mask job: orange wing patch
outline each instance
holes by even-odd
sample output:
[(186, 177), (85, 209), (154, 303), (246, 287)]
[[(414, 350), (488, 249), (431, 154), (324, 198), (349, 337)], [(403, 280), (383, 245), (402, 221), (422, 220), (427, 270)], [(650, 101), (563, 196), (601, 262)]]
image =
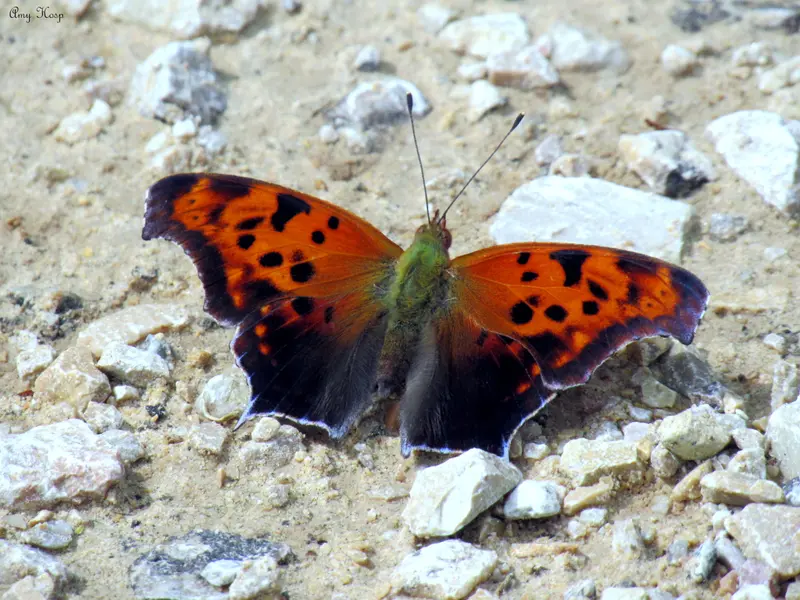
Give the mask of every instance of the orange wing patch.
[(708, 292), (700, 280), (684, 269), (656, 259), (627, 251), (588, 246), (531, 243), (507, 245), (488, 249), (457, 258), (452, 265), (456, 280), (455, 295), (465, 303), (465, 309), (486, 329), (509, 336), (519, 341), (531, 352), (542, 370), (542, 376), (547, 387), (562, 388), (585, 382), (597, 366), (621, 347), (634, 340), (655, 335), (671, 335), (686, 345), (690, 343), (707, 303)]
[(180, 174), (164, 178), (149, 189), (146, 199), (144, 239), (163, 238), (179, 243), (195, 263), (206, 293), (206, 310), (223, 324), (234, 325), (242, 321), (248, 313), (268, 301), (289, 296), (326, 297), (361, 286), (368, 290), (369, 283), (383, 276), (403, 250), (370, 224), (335, 205), (285, 187), (236, 176), (209, 174)]

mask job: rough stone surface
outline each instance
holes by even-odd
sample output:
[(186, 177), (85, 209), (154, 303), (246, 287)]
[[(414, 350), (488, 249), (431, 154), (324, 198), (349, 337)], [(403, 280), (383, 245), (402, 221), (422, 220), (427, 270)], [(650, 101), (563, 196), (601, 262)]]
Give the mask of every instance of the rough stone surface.
[(552, 63), (557, 69), (567, 71), (593, 71), (608, 68), (618, 73), (626, 72), (631, 64), (630, 57), (619, 42), (609, 40), (564, 23), (559, 22), (554, 24), (547, 33), (536, 41), (536, 46), (540, 48), (545, 56), (549, 57)]
[(723, 213), (712, 213), (708, 227), (709, 234), (712, 240), (722, 242), (729, 242), (734, 240), (750, 228), (749, 220), (743, 215), (735, 215)]
[(434, 600), (457, 600), (467, 597), (474, 588), (489, 577), (497, 564), (498, 558), (494, 551), (478, 549), (469, 544), (459, 540), (448, 540), (428, 546), (405, 557), (395, 570), (392, 577), (393, 588), (398, 592), (403, 592), (412, 596), (430, 598)]
[(776, 571), (784, 578), (790, 578), (800, 574), (800, 507), (772, 506), (761, 504), (750, 504), (741, 511), (726, 519), (725, 528), (736, 541), (746, 556), (761, 560)]
[(264, 442), (252, 441), (244, 442), (239, 451), (239, 458), (247, 468), (265, 467), (278, 468), (289, 463), (297, 452), (303, 448), (302, 435), (296, 428), (288, 425), (281, 425), (273, 437)]
[(111, 405), (95, 402), (89, 402), (82, 414), (83, 419), (92, 429), (96, 433), (102, 433), (107, 431), (121, 428), (124, 422), (124, 417), (117, 408)]
[(227, 107), (227, 100), (209, 57), (210, 42), (207, 38), (184, 42), (171, 42), (157, 49), (142, 63), (138, 65), (131, 82), (130, 91), (131, 102), (136, 105), (142, 116), (174, 123), (190, 117), (199, 117), (201, 124), (214, 124)]
[(223, 560), (240, 562), (257, 560), (263, 557), (268, 557), (278, 564), (283, 564), (292, 552), (286, 544), (274, 543), (262, 538), (247, 538), (223, 532), (203, 530), (195, 530), (183, 536), (171, 538), (137, 559), (129, 570), (130, 583), (137, 598), (176, 598), (212, 600), (229, 600), (229, 594), (212, 587), (201, 575), (208, 564)]
[(800, 431), (800, 399), (779, 408), (770, 416), (766, 432), (766, 437), (770, 447), (770, 455), (776, 459), (785, 480), (793, 479), (800, 476)]
[(684, 197), (716, 177), (711, 161), (704, 155), (698, 151), (683, 132), (674, 130), (666, 130), (642, 133), (637, 135), (621, 135), (618, 146), (620, 153), (630, 169), (636, 173), (654, 192), (673, 198)]
[(681, 461), (662, 444), (658, 443), (652, 450), (650, 456), (651, 467), (657, 476), (665, 479), (672, 478), (681, 466)]
[(121, 461), (125, 464), (131, 464), (144, 457), (145, 451), (142, 445), (132, 432), (119, 429), (111, 429), (100, 434), (99, 438), (111, 447), (116, 450)]
[(765, 201), (785, 213), (792, 214), (800, 210), (799, 173), (797, 167), (800, 156), (800, 127), (795, 121), (786, 121), (777, 113), (756, 110), (731, 113), (715, 120), (706, 128), (706, 135), (715, 145), (717, 152), (723, 155), (728, 165), (742, 178), (755, 188)]
[(631, 519), (625, 519), (614, 524), (612, 539), (612, 548), (615, 553), (621, 557), (629, 560), (641, 557), (645, 550), (645, 545), (638, 525)]
[(658, 373), (658, 379), (669, 388), (690, 399), (694, 403), (721, 406), (726, 391), (725, 387), (716, 379), (712, 370), (708, 363), (699, 356), (691, 346), (687, 347), (680, 344), (673, 344), (667, 353), (663, 355), (650, 367)]
[(49, 403), (66, 402), (74, 406), (77, 411), (83, 411), (89, 402), (104, 402), (112, 392), (107, 376), (96, 368), (94, 362), (92, 354), (86, 347), (70, 347), (60, 354), (56, 360), (37, 377), (34, 387), (35, 394), (44, 401)]
[(37, 524), (23, 532), (20, 536), (21, 541), (30, 545), (49, 550), (63, 549), (71, 544), (74, 534), (73, 528), (68, 522), (61, 520), (53, 520)]
[(201, 417), (212, 421), (223, 422), (238, 418), (246, 408), (251, 396), (249, 386), (245, 377), (241, 370), (237, 370), (217, 375), (208, 380), (195, 401), (195, 410)]
[(122, 21), (139, 24), (154, 30), (168, 32), (180, 38), (188, 39), (203, 35), (235, 34), (239, 32), (255, 19), (258, 12), (266, 3), (261, 0), (234, 0), (223, 2), (211, 2), (199, 0), (162, 1), (158, 0), (111, 0), (107, 5), (107, 9), (113, 17)]
[(573, 479), (576, 484), (581, 486), (590, 485), (597, 482), (604, 475), (628, 475), (633, 472), (639, 471), (643, 468), (639, 461), (637, 447), (635, 443), (624, 441), (607, 441), (587, 440), (583, 438), (569, 441), (564, 447), (560, 463), (560, 468)]
[(0, 598), (0, 600), (50, 600), (54, 598), (55, 590), (55, 583), (50, 575), (45, 572), (37, 576), (27, 576), (13, 584), (8, 589)]
[(276, 559), (268, 555), (252, 560), (245, 560), (228, 591), (228, 600), (247, 600), (251, 599), (270, 600), (282, 600), (280, 571)]
[(67, 570), (61, 561), (45, 552), (22, 544), (15, 543), (0, 539), (0, 585), (9, 585), (29, 576), (37, 577), (43, 574), (49, 575), (57, 587), (66, 582)]
[(538, 178), (517, 188), (503, 203), (489, 230), (494, 241), (499, 244), (537, 240), (544, 241), (582, 243), (625, 248), (678, 263), (683, 246), (684, 234), (693, 211), (689, 205), (659, 196), (596, 179), (582, 177), (570, 178), (555, 176), (547, 176)]
[(113, 121), (113, 117), (110, 106), (102, 100), (96, 99), (88, 112), (76, 112), (64, 118), (53, 133), (54, 139), (71, 145), (81, 141), (88, 140), (96, 137)]
[(697, 55), (690, 50), (674, 44), (670, 44), (665, 47), (661, 54), (660, 59), (662, 67), (666, 72), (675, 77), (679, 77), (691, 74), (694, 69), (698, 66), (699, 62)]
[(486, 62), (486, 67), (489, 81), (494, 85), (511, 87), (524, 90), (531, 90), (539, 88), (548, 88), (556, 85), (561, 81), (558, 73), (535, 46), (527, 46), (521, 50), (513, 52), (494, 53), (489, 55)]
[(170, 377), (170, 368), (168, 363), (158, 355), (120, 343), (111, 343), (104, 350), (97, 364), (98, 368), (107, 374), (124, 382), (139, 386), (145, 387), (155, 379)]
[(380, 126), (394, 125), (408, 118), (406, 99), (407, 93), (411, 93), (413, 98), (413, 114), (415, 118), (422, 118), (431, 111), (431, 106), (417, 86), (410, 82), (396, 77), (387, 77), (373, 81), (360, 83), (332, 109), (327, 114), (327, 118), (333, 122), (336, 128), (355, 127), (362, 132)]
[(218, 423), (212, 422), (206, 422), (192, 427), (189, 437), (189, 442), (194, 449), (202, 454), (220, 455), (222, 452), (229, 435), (228, 429)]
[(527, 480), (522, 482), (507, 496), (503, 509), (505, 517), (512, 520), (545, 518), (559, 514), (561, 510), (562, 497), (565, 490), (555, 483), (548, 481), (541, 481)]
[(785, 404), (793, 402), (798, 399), (800, 392), (800, 378), (797, 365), (784, 360), (777, 360), (773, 367), (773, 379), (771, 393), (771, 411), (773, 412)]
[(107, 346), (114, 342), (126, 344), (134, 344), (145, 338), (148, 334), (182, 328), (189, 322), (189, 315), (185, 308), (177, 305), (167, 304), (141, 304), (126, 308), (106, 316), (92, 323), (79, 333), (77, 341), (78, 346), (87, 347), (95, 357), (99, 357)]
[(766, 479), (767, 475), (767, 469), (766, 460), (763, 448), (751, 448), (741, 451), (732, 456), (730, 462), (728, 463), (727, 470), (736, 473), (748, 474), (756, 477), (759, 479)]
[(641, 384), (642, 403), (651, 408), (670, 408), (674, 406), (678, 398), (678, 394), (651, 376), (645, 377)]
[(517, 51), (529, 42), (529, 32), (525, 22), (517, 13), (497, 13), (487, 15), (475, 16), (465, 19), (451, 22), (439, 32), (439, 38), (451, 49), (460, 54), (468, 54), (481, 58), (486, 58), (491, 54)]
[(242, 567), (242, 562), (237, 560), (231, 560), (221, 559), (207, 564), (200, 573), (201, 577), (216, 587), (222, 587), (230, 585), (234, 580)]
[(564, 498), (563, 505), (563, 512), (567, 515), (573, 515), (590, 506), (607, 503), (613, 494), (614, 488), (613, 482), (609, 476), (602, 479), (594, 485), (576, 488), (568, 492)]
[(604, 589), (600, 597), (600, 600), (651, 600), (651, 597), (647, 589), (639, 587), (610, 587)]
[(514, 466), (494, 455), (479, 449), (472, 449), (437, 466), (427, 468), (418, 472), (410, 493), (410, 499), (403, 513), (403, 518), (412, 533), (419, 537), (449, 536), (462, 528), (521, 482), (522, 474)]
[(673, 416), (665, 418), (658, 430), (659, 439), (661, 444), (680, 459), (687, 460), (701, 460), (715, 455), (723, 449), (731, 440), (731, 434), (730, 430), (710, 407), (703, 405), (693, 407)]
[(63, 422), (33, 428), (22, 434), (0, 437), (0, 505), (17, 510), (22, 509), (50, 507), (62, 501), (77, 503), (87, 500), (103, 499), (111, 486), (122, 479), (124, 471), (115, 451), (92, 432), (87, 424), (75, 418)]

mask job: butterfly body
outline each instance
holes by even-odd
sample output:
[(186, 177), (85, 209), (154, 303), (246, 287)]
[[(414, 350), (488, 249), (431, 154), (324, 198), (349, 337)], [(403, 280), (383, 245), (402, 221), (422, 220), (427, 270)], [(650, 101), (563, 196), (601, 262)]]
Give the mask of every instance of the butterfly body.
[(630, 341), (654, 335), (671, 336), (688, 345), (707, 304), (708, 293), (699, 278), (679, 267), (641, 254), (601, 247), (533, 242), (488, 248), (450, 260), (450, 231), (436, 218), (418, 229), (412, 244), (404, 251), (364, 220), (331, 203), (278, 185), (229, 175), (179, 174), (159, 180), (146, 194), (143, 239), (164, 238), (178, 243), (195, 263), (205, 290), (207, 311), (221, 323), (237, 327), (231, 349), (249, 380), (253, 397), (240, 422), (262, 413), (324, 428), (334, 438), (342, 438), (381, 395), (400, 398), (400, 429), (403, 455), (417, 449), (451, 452), (477, 447), (505, 456), (514, 431), (553, 397), (554, 391), (585, 382), (600, 363)]

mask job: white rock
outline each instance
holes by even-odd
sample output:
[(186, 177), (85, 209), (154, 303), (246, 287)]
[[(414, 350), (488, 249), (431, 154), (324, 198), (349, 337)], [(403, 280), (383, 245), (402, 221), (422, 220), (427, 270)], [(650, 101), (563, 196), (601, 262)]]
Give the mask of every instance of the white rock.
[(770, 65), (773, 61), (773, 51), (769, 42), (753, 42), (734, 49), (731, 61), (734, 66), (748, 66), (753, 67)]
[(20, 540), (27, 544), (49, 550), (55, 550), (65, 548), (71, 544), (74, 534), (74, 529), (68, 522), (61, 520), (52, 520), (37, 524), (21, 533)]
[(280, 424), (278, 420), (270, 417), (260, 417), (256, 423), (251, 434), (251, 439), (256, 442), (266, 442), (272, 440), (278, 433), (280, 429)]
[(303, 449), (302, 434), (294, 427), (287, 425), (281, 425), (275, 435), (267, 442), (249, 441), (244, 443), (239, 451), (239, 456), (246, 468), (266, 467), (275, 469), (290, 463), (297, 452)]
[(766, 346), (771, 348), (777, 352), (781, 354), (786, 351), (787, 342), (785, 338), (781, 335), (773, 332), (766, 335), (762, 340), (762, 341)]
[(576, 177), (585, 177), (589, 175), (590, 169), (590, 163), (583, 155), (571, 153), (565, 153), (560, 155), (557, 159), (553, 161), (549, 168), (548, 174), (551, 176)]
[(628, 410), (630, 417), (636, 421), (643, 423), (651, 423), (653, 420), (653, 411), (649, 409), (633, 405), (629, 405)]
[(371, 45), (366, 45), (361, 48), (354, 61), (354, 66), (356, 70), (364, 72), (372, 72), (379, 69), (381, 61), (381, 55), (379, 49)]
[(228, 429), (215, 422), (205, 422), (198, 425), (193, 426), (190, 432), (189, 438), (189, 442), (194, 449), (202, 454), (220, 455), (229, 436)]
[(771, 392), (771, 401), (770, 406), (772, 412), (776, 411), (779, 407), (785, 404), (790, 403), (797, 399), (800, 392), (800, 378), (797, 365), (784, 360), (778, 360), (773, 366), (773, 378)]
[(475, 16), (465, 19), (449, 23), (439, 33), (439, 37), (452, 50), (460, 54), (468, 54), (481, 58), (487, 58), (490, 54), (515, 51), (520, 49), (529, 42), (529, 32), (525, 22), (517, 13), (497, 13), (487, 15)]
[(423, 27), (428, 33), (435, 34), (439, 32), (450, 22), (456, 18), (456, 12), (451, 8), (435, 3), (426, 3), (417, 10), (417, 16)]
[(777, 247), (766, 247), (763, 251), (763, 255), (767, 262), (773, 262), (787, 255), (787, 251), (785, 248)]
[(597, 482), (603, 475), (628, 475), (633, 472), (642, 470), (642, 466), (638, 459), (637, 444), (625, 441), (601, 441), (579, 438), (570, 441), (565, 445), (561, 457), (559, 468), (565, 473), (570, 476), (575, 484), (581, 486), (590, 485)]
[(779, 579), (788, 579), (800, 575), (800, 552), (796, 551), (800, 543), (800, 507), (780, 506), (773, 506), (762, 504), (750, 504), (724, 521), (725, 529), (734, 538), (746, 557), (760, 560), (780, 575)]
[(537, 240), (542, 241), (567, 242), (622, 247), (677, 263), (680, 259), (684, 233), (688, 227), (693, 210), (688, 204), (592, 178), (568, 178), (549, 176), (538, 178), (517, 188), (505, 201), (490, 227), (489, 232), (495, 242), (499, 244)]
[(486, 61), (489, 80), (492, 84), (526, 90), (551, 87), (556, 85), (561, 81), (558, 73), (541, 53), (537, 47), (531, 45), (517, 51), (490, 54)]
[(208, 125), (201, 125), (197, 138), (197, 143), (205, 150), (209, 157), (215, 157), (220, 155), (226, 147), (228, 142), (226, 136), (221, 132), (214, 129)]
[(145, 61), (137, 66), (130, 87), (131, 102), (137, 106), (141, 115), (172, 123), (190, 117), (199, 117), (202, 124), (213, 124), (219, 115), (225, 111), (227, 104), (225, 94), (219, 83), (208, 53), (210, 46), (210, 41), (204, 38), (187, 42), (171, 42), (154, 51)]
[(661, 444), (657, 444), (651, 452), (650, 459), (651, 465), (656, 475), (664, 479), (668, 479), (675, 475), (681, 465), (681, 461)]
[(635, 443), (647, 437), (648, 436), (650, 427), (647, 423), (634, 422), (623, 425), (623, 438), (625, 441)]
[(602, 508), (588, 508), (581, 511), (578, 518), (581, 522), (588, 526), (598, 528), (607, 522), (608, 509)]
[(707, 404), (692, 407), (673, 416), (666, 417), (662, 422), (658, 430), (660, 441), (667, 449), (679, 458), (686, 460), (701, 460), (712, 457), (722, 450), (731, 441), (731, 429), (722, 419), (723, 415), (716, 414)]
[(771, 600), (775, 597), (771, 593), (769, 585), (763, 584), (750, 584), (741, 586), (731, 597), (731, 600)]
[(636, 587), (609, 587), (604, 589), (599, 600), (651, 600), (651, 597), (646, 588)]
[(34, 577), (29, 575), (21, 579), (9, 587), (5, 593), (0, 598), (3, 600), (50, 600), (55, 597), (55, 584), (51, 576), (46, 573)]
[(214, 376), (206, 383), (195, 401), (195, 410), (201, 417), (212, 421), (223, 422), (237, 418), (243, 413), (250, 399), (251, 393), (245, 376), (238, 368), (229, 372)]
[(784, 497), (781, 487), (772, 481), (761, 479), (755, 476), (743, 473), (738, 473), (726, 471), (715, 471), (702, 477), (700, 484), (704, 500), (708, 502), (732, 505), (745, 505), (753, 502), (758, 503), (784, 503)]
[(111, 430), (116, 430), (121, 428), (124, 422), (124, 417), (117, 408), (111, 405), (95, 402), (89, 402), (81, 415), (86, 423), (90, 426), (95, 433), (102, 433)]
[(593, 71), (608, 68), (617, 73), (624, 73), (631, 66), (631, 61), (627, 53), (619, 42), (609, 40), (572, 26), (560, 22), (554, 24), (547, 33), (536, 41), (536, 45), (557, 69), (568, 71)]
[(733, 215), (721, 213), (712, 213), (709, 223), (709, 235), (716, 241), (733, 241), (750, 227), (749, 221), (744, 215)]
[(155, 379), (160, 378), (169, 378), (170, 372), (169, 364), (160, 356), (114, 341), (105, 348), (97, 364), (98, 368), (107, 374), (125, 382), (142, 387), (145, 387)]
[(411, 92), (413, 99), (413, 115), (418, 119), (430, 113), (431, 106), (418, 88), (411, 82), (396, 77), (387, 77), (376, 81), (360, 83), (326, 115), (338, 129), (348, 126), (354, 126), (363, 131), (381, 125), (390, 125), (408, 118), (406, 95)]
[(763, 434), (753, 429), (743, 428), (732, 431), (732, 438), (738, 448), (742, 450), (755, 448), (763, 451), (765, 447), (765, 440)]
[(621, 557), (629, 560), (638, 558), (645, 552), (645, 546), (639, 526), (631, 519), (626, 519), (614, 523), (612, 539), (612, 550)]
[(769, 418), (766, 434), (766, 438), (770, 447), (770, 455), (775, 458), (785, 480), (789, 480), (800, 477), (800, 434), (800, 399), (788, 404), (786, 404), (778, 408)]
[(660, 58), (661, 64), (664, 70), (669, 74), (675, 77), (679, 77), (689, 74), (698, 66), (699, 62), (697, 55), (691, 51), (678, 45), (670, 44), (662, 52)]
[(534, 156), (536, 163), (540, 166), (544, 166), (549, 165), (559, 158), (563, 153), (560, 136), (553, 134), (548, 134), (537, 146), (534, 152)]
[(270, 556), (263, 556), (253, 560), (243, 561), (241, 568), (228, 591), (228, 600), (248, 600), (257, 598), (263, 600), (279, 600), (284, 597), (281, 593), (281, 574), (276, 560)]
[(773, 68), (762, 73), (759, 79), (758, 87), (763, 93), (768, 94), (773, 93), (784, 87), (792, 86), (800, 80), (800, 56), (796, 56), (788, 60), (778, 64)]
[(35, 349), (39, 344), (38, 336), (30, 330), (21, 330), (9, 338), (9, 348), (17, 352), (23, 352), (23, 351)]
[(197, 132), (197, 127), (193, 119), (187, 118), (188, 119), (183, 119), (174, 123), (171, 130), (173, 138), (183, 142), (185, 142), (196, 136)]
[(710, 160), (695, 148), (684, 133), (676, 130), (665, 130), (642, 133), (637, 135), (621, 135), (618, 148), (629, 169), (633, 171), (655, 192), (673, 198), (684, 197), (707, 182), (717, 178)]
[(132, 432), (119, 429), (111, 429), (103, 433), (99, 436), (104, 442), (117, 451), (120, 459), (124, 464), (131, 464), (144, 457), (145, 453), (143, 446)]
[(138, 400), (140, 396), (138, 390), (134, 386), (126, 385), (116, 385), (113, 389), (114, 402), (118, 403)]
[(754, 476), (760, 479), (766, 479), (767, 475), (766, 460), (763, 448), (750, 448), (741, 451), (732, 456), (727, 468), (728, 471), (747, 474)]
[(37, 375), (45, 370), (54, 360), (56, 356), (55, 350), (49, 345), (40, 344), (31, 349), (21, 350), (16, 357), (16, 367), (19, 378), (25, 381), (30, 381)]
[(0, 539), (0, 585), (10, 585), (28, 576), (37, 577), (43, 575), (50, 576), (57, 587), (65, 583), (67, 578), (67, 570), (61, 561), (47, 553), (34, 548)]
[(70, 144), (97, 137), (113, 120), (111, 108), (104, 100), (96, 99), (88, 112), (80, 112), (74, 113), (64, 118), (53, 133), (54, 138), (58, 141)]
[(542, 459), (549, 455), (550, 451), (548, 445), (545, 443), (526, 443), (523, 447), (523, 457), (528, 460), (533, 461), (537, 461)]
[(561, 512), (561, 502), (566, 491), (556, 483), (549, 481), (524, 480), (507, 496), (502, 510), (506, 518), (511, 520), (526, 519), (539, 519), (556, 515)]
[(208, 2), (201, 0), (173, 0), (169, 1), (151, 0), (110, 0), (105, 7), (113, 17), (121, 21), (139, 24), (154, 30), (170, 32), (179, 38), (189, 39), (203, 35), (216, 35), (238, 33), (254, 20), (259, 11), (266, 3), (262, 0), (228, 0), (224, 2)]
[(403, 518), (412, 533), (418, 537), (448, 536), (458, 531), (520, 483), (523, 475), (514, 466), (494, 455), (479, 449), (472, 449), (437, 466), (427, 468), (418, 472), (410, 493), (410, 499), (403, 513)]
[(165, 304), (141, 304), (120, 310), (93, 322), (78, 334), (77, 345), (88, 347), (96, 358), (102, 354), (105, 347), (114, 342), (126, 344), (133, 344), (139, 342), (149, 334), (183, 328), (189, 321), (189, 315), (185, 308), (177, 305)]
[(392, 576), (393, 591), (434, 600), (459, 600), (469, 595), (475, 587), (489, 577), (497, 564), (498, 558), (494, 551), (478, 549), (467, 543), (459, 540), (448, 540), (428, 546), (405, 557), (395, 570)]
[(468, 118), (471, 122), (476, 122), (489, 112), (506, 104), (508, 99), (502, 95), (497, 87), (485, 80), (477, 80), (472, 83), (470, 87)]
[(800, 155), (800, 125), (795, 121), (786, 121), (776, 113), (754, 110), (736, 112), (716, 119), (706, 128), (706, 135), (715, 145), (716, 150), (724, 157), (728, 165), (742, 178), (755, 188), (766, 202), (787, 213), (792, 213), (800, 209), (799, 175), (797, 166)]
[(200, 576), (213, 586), (218, 587), (222, 587), (230, 585), (234, 580), (240, 571), (242, 566), (242, 562), (237, 560), (223, 559), (209, 562), (201, 571)]
[(75, 419), (33, 428), (22, 434), (0, 437), (0, 472), (10, 476), (0, 478), (0, 505), (15, 510), (52, 506), (61, 501), (79, 502), (92, 499), (103, 499), (111, 486), (122, 479), (124, 471), (115, 451), (94, 434), (86, 423)]
[(471, 83), (471, 82), (486, 78), (488, 73), (486, 62), (471, 62), (462, 64), (458, 67), (457, 74), (459, 78)]
[(160, 152), (167, 148), (172, 143), (171, 134), (166, 131), (160, 131), (150, 138), (145, 146), (145, 152), (148, 154), (155, 154)]

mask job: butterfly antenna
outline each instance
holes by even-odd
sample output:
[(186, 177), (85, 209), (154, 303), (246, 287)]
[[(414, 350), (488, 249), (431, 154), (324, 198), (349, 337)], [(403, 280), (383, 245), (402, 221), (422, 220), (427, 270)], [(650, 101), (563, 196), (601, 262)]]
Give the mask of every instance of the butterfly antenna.
[(509, 136), (520, 124), (524, 117), (524, 113), (519, 113), (515, 119), (511, 127), (496, 147), (488, 157), (473, 174), (451, 201), (437, 221), (439, 223), (443, 222), (448, 211), (460, 197), (469, 185), (498, 151)]
[(425, 200), (427, 219), (429, 226), (431, 223), (430, 208), (424, 173), (423, 165), (418, 145), (413, 114), (413, 98), (410, 92), (406, 94), (408, 114), (409, 114), (415, 148), (421, 173)]

